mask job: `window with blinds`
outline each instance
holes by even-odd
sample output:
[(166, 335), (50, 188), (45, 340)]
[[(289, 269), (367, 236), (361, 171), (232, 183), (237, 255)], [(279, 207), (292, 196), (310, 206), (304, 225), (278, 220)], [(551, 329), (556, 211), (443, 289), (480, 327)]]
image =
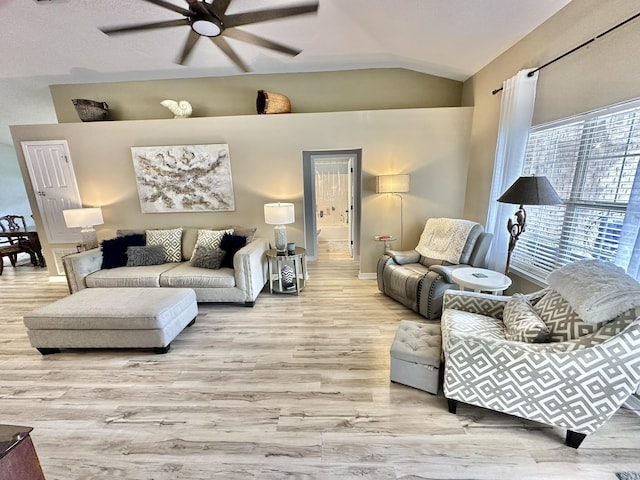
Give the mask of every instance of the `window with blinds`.
[(522, 175), (546, 175), (564, 202), (561, 206), (525, 206), (528, 214), (526, 229), (513, 253), (512, 264), (514, 268), (542, 281), (549, 273), (562, 265), (584, 258), (596, 258), (611, 261), (615, 259), (627, 207), (637, 173), (640, 156), (640, 100), (607, 108), (532, 128), (529, 138)]

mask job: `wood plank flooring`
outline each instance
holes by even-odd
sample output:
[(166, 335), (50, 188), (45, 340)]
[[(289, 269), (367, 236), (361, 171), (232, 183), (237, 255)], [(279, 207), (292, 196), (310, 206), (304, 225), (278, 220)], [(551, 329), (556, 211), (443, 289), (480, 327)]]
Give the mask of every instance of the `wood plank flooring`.
[(64, 283), (49, 283), (46, 271), (31, 266), (7, 267), (0, 279), (0, 423), (33, 426), (32, 436), (47, 480), (108, 479), (149, 480), (274, 479), (616, 479), (615, 471), (640, 471), (640, 417), (624, 408), (601, 429), (586, 439), (579, 451), (563, 446), (564, 431), (474, 407), (460, 404), (457, 415), (448, 414), (444, 398), (389, 382), (389, 348), (399, 320), (421, 318), (378, 292), (375, 281), (357, 279), (358, 265), (344, 254), (322, 249), (317, 262), (309, 262), (310, 281), (301, 295), (269, 295), (268, 289), (261, 294), (254, 307), (202, 304), (196, 324), (179, 335), (166, 356), (145, 351), (70, 351), (44, 357), (30, 347), (22, 319), (24, 313), (69, 294)]

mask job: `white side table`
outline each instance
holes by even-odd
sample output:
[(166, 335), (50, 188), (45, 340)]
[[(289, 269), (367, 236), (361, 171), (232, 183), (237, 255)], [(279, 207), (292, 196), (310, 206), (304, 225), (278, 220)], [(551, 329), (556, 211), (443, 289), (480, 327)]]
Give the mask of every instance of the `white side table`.
[[(307, 277), (306, 249), (297, 246), (293, 255), (286, 254), (280, 256), (275, 249), (266, 250), (266, 255), (268, 263), (268, 269), (270, 293), (276, 292), (279, 293), (295, 293), (297, 296), (305, 286)], [(282, 269), (286, 264), (293, 269), (292, 285), (285, 285), (282, 276)]]
[(510, 286), (512, 282), (508, 276), (492, 270), (472, 267), (455, 269), (452, 273), (452, 278), (463, 290), (467, 288), (477, 292), (489, 292), (495, 294), (499, 294)]

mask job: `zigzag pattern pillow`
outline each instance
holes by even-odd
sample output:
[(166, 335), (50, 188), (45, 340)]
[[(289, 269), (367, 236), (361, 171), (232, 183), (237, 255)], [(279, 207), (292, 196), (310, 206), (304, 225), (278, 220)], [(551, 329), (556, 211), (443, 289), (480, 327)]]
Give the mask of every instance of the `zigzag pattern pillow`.
[(219, 230), (221, 231), (211, 230), (198, 230), (198, 235), (195, 247), (191, 258), (195, 257), (199, 247), (205, 247), (210, 250), (214, 250), (219, 248), (221, 244), (224, 234), (227, 233), (232, 234), (234, 229)]
[(176, 228), (178, 229), (162, 230), (146, 230), (146, 243), (148, 246), (155, 245), (162, 245), (164, 248), (165, 262), (182, 262), (182, 228)]
[(534, 310), (525, 296), (521, 294), (514, 294), (507, 303), (504, 310), (503, 319), (505, 326), (505, 335), (507, 340), (531, 343), (545, 343), (549, 341), (550, 335), (550, 330)]
[(549, 328), (551, 332), (551, 342), (562, 342), (576, 339), (594, 332), (601, 326), (589, 324), (583, 321), (570, 305), (559, 293), (554, 290), (549, 290), (549, 292), (535, 304), (534, 310)]

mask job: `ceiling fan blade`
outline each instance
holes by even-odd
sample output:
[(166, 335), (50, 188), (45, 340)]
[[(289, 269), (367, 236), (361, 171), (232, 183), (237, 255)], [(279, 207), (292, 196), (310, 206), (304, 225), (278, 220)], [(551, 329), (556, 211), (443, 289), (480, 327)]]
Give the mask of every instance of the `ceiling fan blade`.
[(197, 33), (192, 30), (190, 30), (186, 41), (177, 63), (181, 65), (185, 64), (193, 49), (196, 43), (200, 37)]
[(249, 12), (242, 13), (225, 16), (224, 25), (226, 28), (230, 28), (250, 24), (279, 19), (286, 17), (299, 15), (318, 12), (318, 3), (314, 3), (312, 4), (308, 4), (296, 6)]
[(241, 70), (245, 72), (249, 72), (249, 69), (231, 47), (228, 43), (221, 35), (217, 37), (209, 37), (213, 43), (225, 53)]
[(108, 28), (101, 29), (102, 32), (108, 35), (128, 33), (138, 31), (150, 30), (155, 29), (169, 27), (189, 25), (188, 20), (184, 18), (182, 19), (165, 21), (125, 26)]
[(186, 16), (192, 15), (192, 13), (188, 10), (163, 0), (144, 0), (155, 5), (168, 9)]
[(289, 55), (294, 56), (300, 53), (302, 51), (272, 41), (238, 29), (232, 28), (224, 29), (224, 35), (235, 39), (241, 41)]

